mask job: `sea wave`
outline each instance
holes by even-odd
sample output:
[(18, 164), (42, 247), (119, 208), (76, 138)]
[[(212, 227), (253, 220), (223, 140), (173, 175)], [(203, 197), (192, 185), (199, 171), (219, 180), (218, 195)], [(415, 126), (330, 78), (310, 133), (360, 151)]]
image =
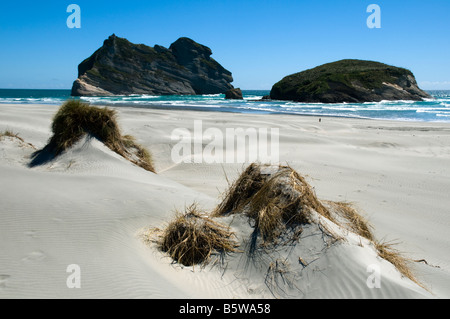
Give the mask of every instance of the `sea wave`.
[[(382, 101), (378, 102), (330, 104), (316, 103), (300, 103), (289, 101), (280, 101), (262, 100), (263, 95), (268, 95), (270, 91), (255, 91), (243, 90), (243, 100), (226, 100), (223, 94), (217, 94), (186, 96), (155, 96), (146, 94), (142, 95), (128, 95), (108, 97), (85, 97), (79, 98), (93, 105), (127, 106), (148, 108), (187, 109), (199, 110), (204, 109), (217, 112), (262, 113), (294, 114), (303, 115), (349, 117), (375, 119), (386, 119), (402, 121), (429, 121), (450, 122), (450, 91), (442, 91), (430, 92), (433, 98), (422, 101)], [(13, 104), (48, 104), (59, 105), (72, 98), (68, 90), (0, 90), (0, 103)]]

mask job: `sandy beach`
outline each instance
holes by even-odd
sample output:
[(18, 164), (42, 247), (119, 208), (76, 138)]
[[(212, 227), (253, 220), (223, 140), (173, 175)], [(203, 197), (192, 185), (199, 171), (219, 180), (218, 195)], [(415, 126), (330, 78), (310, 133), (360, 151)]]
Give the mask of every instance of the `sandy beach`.
[[(115, 154), (98, 140), (85, 138), (52, 162), (33, 168), (27, 167), (33, 152), (44, 147), (51, 135), (52, 118), (59, 108), (54, 105), (1, 104), (0, 109), (0, 132), (10, 130), (23, 139), (4, 137), (0, 142), (0, 298), (295, 298), (450, 298), (450, 234), (450, 199), (448, 195), (450, 175), (450, 124), (444, 123), (388, 121), (327, 117), (318, 118), (313, 116), (245, 114), (115, 107), (122, 132), (133, 136), (152, 153), (157, 174), (146, 171)], [(239, 261), (231, 259), (229, 268), (225, 270), (212, 267), (181, 267), (152, 245), (142, 240), (142, 234), (152, 227), (162, 228), (173, 218), (174, 212), (196, 202), (208, 212), (218, 205), (229, 181), (235, 180), (247, 165), (240, 163), (174, 163), (171, 152), (176, 142), (171, 138), (174, 129), (181, 128), (193, 131), (195, 122), (201, 120), (204, 129), (213, 128), (225, 132), (227, 128), (279, 128), (279, 162), (290, 166), (306, 177), (319, 199), (352, 202), (372, 225), (377, 238), (399, 243), (396, 248), (412, 259), (415, 273), (425, 289), (403, 277), (387, 264), (382, 265), (381, 288), (367, 287), (367, 266), (378, 260), (368, 249), (350, 244), (337, 245), (293, 280), (297, 288), (282, 296), (274, 294), (256, 274), (239, 272)], [(70, 265), (79, 265), (81, 287), (71, 289), (67, 285)]]

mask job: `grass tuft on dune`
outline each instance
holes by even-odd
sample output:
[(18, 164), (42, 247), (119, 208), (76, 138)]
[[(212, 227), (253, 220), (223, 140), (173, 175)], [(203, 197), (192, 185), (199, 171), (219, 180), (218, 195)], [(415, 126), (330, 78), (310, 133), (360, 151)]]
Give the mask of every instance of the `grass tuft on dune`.
[[(393, 264), (402, 275), (420, 285), (412, 271), (408, 260), (390, 244), (377, 241), (372, 231), (372, 227), (351, 203), (343, 202), (321, 201), (317, 198), (313, 187), (307, 183), (306, 179), (289, 166), (253, 164), (249, 165), (224, 194), (222, 201), (211, 215), (213, 219), (236, 214), (243, 214), (251, 220), (254, 230), (251, 235), (249, 249), (247, 253), (251, 256), (259, 243), (264, 247), (274, 247), (288, 243), (298, 242), (304, 225), (313, 223), (317, 223), (322, 231), (331, 237), (333, 241), (345, 240), (345, 236), (339, 235), (329, 228), (328, 224), (321, 222), (323, 218), (346, 230), (354, 233), (366, 239), (373, 245), (379, 257), (384, 259)], [(185, 265), (192, 265), (205, 262), (214, 249), (222, 251), (233, 252), (236, 246), (230, 239), (232, 233), (225, 227), (198, 212), (197, 206), (191, 206), (184, 215), (179, 214), (174, 222), (170, 224), (165, 231), (161, 246), (162, 250), (169, 253), (174, 260)]]
[(4, 137), (16, 138), (22, 141), (22, 142), (24, 141), (21, 137), (20, 138), (18, 134), (13, 132), (9, 130), (4, 130), (6, 131), (0, 132), (0, 139)]
[(395, 248), (396, 243), (385, 242), (374, 240), (374, 244), (377, 250), (379, 257), (383, 258), (392, 264), (404, 277), (408, 278), (423, 288), (428, 290), (417, 278), (410, 266), (411, 260), (403, 255), (400, 251)]
[(196, 203), (186, 208), (184, 213), (177, 212), (175, 220), (170, 223), (163, 233), (160, 245), (162, 251), (166, 252), (177, 262), (186, 266), (192, 266), (198, 264), (205, 264), (209, 261), (211, 254), (218, 252), (218, 253), (233, 252), (238, 244), (232, 239), (233, 233), (226, 227), (212, 220), (199, 210)]
[(18, 140), (21, 144), (26, 145), (34, 149), (36, 149), (33, 144), (25, 142), (25, 141), (21, 136), (20, 138), (19, 133), (14, 133), (14, 132), (10, 130), (6, 130), (2, 132), (0, 132), (0, 140), (1, 140), (5, 137), (9, 137), (9, 138)]
[(46, 149), (53, 153), (55, 157), (59, 155), (71, 147), (86, 134), (88, 134), (98, 139), (113, 151), (135, 164), (151, 172), (155, 171), (150, 153), (143, 147), (137, 143), (134, 138), (128, 135), (122, 136), (120, 128), (117, 121), (117, 115), (116, 111), (106, 107), (102, 108), (91, 106), (78, 100), (69, 100), (62, 105), (54, 117), (52, 124), (52, 129), (53, 135), (50, 139)]
[(243, 213), (255, 220), (255, 232), (259, 234), (265, 242), (272, 242), (289, 228), (294, 228), (311, 222), (311, 212), (315, 211), (328, 219), (333, 220), (332, 216), (326, 208), (316, 197), (313, 188), (307, 183), (305, 179), (289, 166), (277, 166), (263, 165), (252, 163), (239, 177), (226, 192), (223, 200), (216, 209), (214, 213), (215, 216), (224, 216), (239, 213)]

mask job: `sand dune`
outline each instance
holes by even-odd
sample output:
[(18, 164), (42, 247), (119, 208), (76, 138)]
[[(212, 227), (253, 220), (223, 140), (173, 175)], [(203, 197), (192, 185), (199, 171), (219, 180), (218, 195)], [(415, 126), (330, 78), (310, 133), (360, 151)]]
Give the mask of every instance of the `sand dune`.
[[(450, 175), (448, 161), (450, 157), (450, 130), (447, 124), (431, 123), (408, 123), (330, 118), (305, 117), (282, 115), (252, 115), (181, 111), (153, 110), (118, 107), (119, 122), (125, 134), (130, 134), (152, 152), (158, 174), (143, 170), (110, 150), (95, 138), (85, 137), (72, 148), (53, 161), (31, 169), (28, 164), (34, 149), (13, 138), (3, 138), (0, 142), (0, 298), (293, 298), (446, 298), (450, 297), (449, 214), (448, 182)], [(312, 226), (305, 229), (300, 242), (293, 251), (277, 253), (293, 258), (286, 274), (289, 284), (272, 275), (269, 286), (266, 279), (269, 263), (248, 263), (244, 254), (229, 254), (226, 266), (186, 267), (175, 264), (153, 244), (144, 243), (142, 237), (150, 227), (162, 228), (173, 218), (175, 209), (181, 210), (195, 201), (209, 212), (220, 202), (220, 195), (242, 171), (244, 164), (175, 164), (171, 159), (171, 133), (176, 128), (193, 129), (194, 120), (202, 120), (204, 127), (215, 127), (224, 130), (229, 127), (274, 127), (280, 129), (280, 161), (288, 164), (306, 176), (320, 199), (354, 202), (374, 226), (377, 238), (399, 239), (398, 248), (413, 259), (427, 261), (414, 263), (417, 277), (429, 291), (402, 277), (392, 265), (379, 258), (371, 245), (355, 235), (347, 235), (347, 242), (325, 249), (317, 245), (318, 230)], [(51, 134), (50, 123), (58, 107), (41, 105), (1, 105), (0, 131), (11, 130), (38, 149), (44, 147)], [(250, 226), (242, 217), (224, 217), (220, 219), (245, 238)], [(381, 289), (367, 287), (368, 265), (380, 265), (382, 277)], [(81, 289), (69, 289), (67, 266), (77, 264), (81, 272)], [(299, 255), (307, 264), (307, 268), (298, 262)]]

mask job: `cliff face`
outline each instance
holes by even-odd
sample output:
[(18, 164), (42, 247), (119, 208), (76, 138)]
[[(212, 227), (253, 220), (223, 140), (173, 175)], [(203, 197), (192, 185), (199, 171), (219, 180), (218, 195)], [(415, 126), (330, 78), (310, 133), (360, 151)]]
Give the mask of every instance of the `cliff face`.
[(270, 95), (271, 99), (315, 103), (341, 103), (345, 102), (352, 103), (375, 102), (386, 100), (414, 100), (419, 101), (431, 97), (419, 88), (411, 71), (377, 62), (357, 60), (341, 60), (288, 76), (273, 86)]
[(233, 80), (232, 74), (211, 57), (212, 51), (207, 47), (197, 43), (189, 38), (181, 38), (172, 44), (169, 49), (158, 45), (151, 47), (141, 44), (134, 44), (125, 39), (111, 35), (93, 55), (82, 62), (78, 68), (78, 78), (74, 83), (72, 89), (72, 96), (101, 96), (138, 94), (161, 95), (176, 95), (215, 94), (224, 93), (234, 87), (230, 84)]

